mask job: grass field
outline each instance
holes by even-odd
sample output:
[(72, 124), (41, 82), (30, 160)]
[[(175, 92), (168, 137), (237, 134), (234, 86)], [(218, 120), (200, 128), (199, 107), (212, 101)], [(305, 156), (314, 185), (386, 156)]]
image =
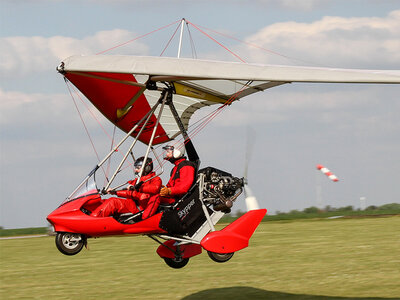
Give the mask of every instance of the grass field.
[(146, 237), (114, 237), (89, 240), (89, 251), (84, 249), (78, 255), (69, 257), (59, 253), (55, 246), (54, 237), (43, 237), (27, 239), (0, 240), (1, 299), (203, 299), (363, 299), (368, 298), (381, 299), (385, 298), (400, 299), (400, 216), (375, 218), (320, 220), (302, 220), (286, 222), (262, 222), (250, 242), (250, 247), (237, 252), (229, 262), (221, 264), (211, 261), (205, 252), (193, 258), (185, 268), (177, 270), (169, 268), (154, 252), (158, 245)]

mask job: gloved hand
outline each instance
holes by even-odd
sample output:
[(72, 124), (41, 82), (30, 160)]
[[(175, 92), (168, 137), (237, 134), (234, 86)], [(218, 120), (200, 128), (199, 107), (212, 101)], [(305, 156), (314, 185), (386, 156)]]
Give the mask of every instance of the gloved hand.
[(107, 192), (108, 194), (115, 195), (116, 193), (116, 191), (112, 189), (108, 189)]
[(171, 189), (166, 187), (162, 187), (160, 191), (160, 196), (165, 197), (169, 196), (170, 194), (171, 196)]
[(135, 185), (134, 188), (136, 191), (139, 191), (140, 187), (142, 186), (144, 182), (142, 181), (141, 181)]

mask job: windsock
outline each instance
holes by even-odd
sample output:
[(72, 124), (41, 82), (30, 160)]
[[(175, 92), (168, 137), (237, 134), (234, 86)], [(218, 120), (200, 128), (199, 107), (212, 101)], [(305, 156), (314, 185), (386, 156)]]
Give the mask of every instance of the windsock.
[(318, 164), (317, 167), (317, 169), (324, 173), (327, 176), (333, 181), (336, 182), (338, 181), (338, 178), (328, 169), (322, 165)]

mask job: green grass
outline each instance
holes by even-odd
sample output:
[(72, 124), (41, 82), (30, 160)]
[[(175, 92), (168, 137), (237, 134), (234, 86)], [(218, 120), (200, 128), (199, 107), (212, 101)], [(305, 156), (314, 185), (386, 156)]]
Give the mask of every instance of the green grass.
[(30, 228), (10, 229), (0, 229), (0, 237), (14, 236), (27, 235), (34, 235), (47, 234), (49, 228), (45, 227), (36, 227), (34, 228)]
[(400, 217), (390, 217), (354, 219), (280, 221), (261, 223), (250, 242), (250, 247), (237, 252), (229, 262), (221, 264), (211, 261), (205, 252), (193, 258), (185, 268), (177, 270), (169, 268), (154, 252), (158, 245), (146, 237), (114, 237), (89, 240), (89, 251), (84, 249), (78, 255), (69, 257), (59, 253), (54, 244), (54, 237), (43, 237), (27, 239), (0, 240), (1, 299), (208, 299), (331, 299), (400, 298)]

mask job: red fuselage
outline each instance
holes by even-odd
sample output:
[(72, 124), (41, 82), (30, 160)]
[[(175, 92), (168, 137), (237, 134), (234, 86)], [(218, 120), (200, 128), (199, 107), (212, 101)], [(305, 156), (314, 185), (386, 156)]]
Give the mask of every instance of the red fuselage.
[(66, 232), (77, 233), (92, 237), (112, 235), (131, 234), (144, 234), (167, 233), (158, 226), (162, 213), (159, 213), (145, 220), (132, 224), (122, 224), (112, 217), (94, 217), (83, 212), (82, 208), (91, 211), (101, 203), (101, 198), (99, 194), (91, 194), (65, 203), (48, 215), (47, 220), (53, 225), (56, 232)]

